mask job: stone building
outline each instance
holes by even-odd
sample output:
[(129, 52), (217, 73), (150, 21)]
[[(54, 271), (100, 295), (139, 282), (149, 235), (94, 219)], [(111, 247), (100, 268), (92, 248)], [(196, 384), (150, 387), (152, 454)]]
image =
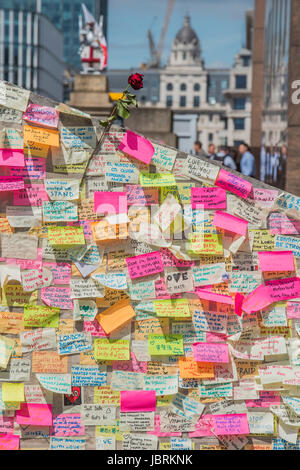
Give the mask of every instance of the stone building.
[(236, 57), (232, 68), (207, 68), (202, 57), (201, 43), (198, 36), (192, 27), (190, 17), (186, 16), (182, 27), (176, 35), (173, 41), (167, 65), (159, 69), (111, 70), (107, 72), (110, 92), (117, 92), (122, 90), (130, 73), (139, 72), (144, 74), (144, 88), (137, 92), (140, 107), (166, 108), (172, 111), (173, 121), (173, 131), (178, 137), (178, 146), (181, 151), (192, 152), (194, 140), (200, 140), (205, 151), (211, 142), (217, 146), (225, 144), (237, 146), (241, 141), (250, 141), (251, 85), (252, 77), (251, 50), (242, 48)]

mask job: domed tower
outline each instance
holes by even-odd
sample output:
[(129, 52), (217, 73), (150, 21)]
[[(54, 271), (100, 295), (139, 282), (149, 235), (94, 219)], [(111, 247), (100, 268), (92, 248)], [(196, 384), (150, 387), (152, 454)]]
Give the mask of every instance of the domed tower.
[(191, 66), (197, 66), (203, 67), (203, 61), (201, 57), (201, 51), (200, 42), (197, 35), (190, 25), (190, 18), (187, 14), (184, 19), (184, 23), (183, 27), (179, 30), (172, 44), (171, 54), (168, 62), (168, 66), (174, 67)]

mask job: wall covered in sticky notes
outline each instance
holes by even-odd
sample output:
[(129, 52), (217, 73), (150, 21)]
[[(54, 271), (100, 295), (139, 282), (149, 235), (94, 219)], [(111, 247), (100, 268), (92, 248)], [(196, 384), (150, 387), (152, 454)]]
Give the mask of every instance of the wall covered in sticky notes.
[[(200, 450), (299, 449), (300, 407), (299, 389), (300, 381), (300, 199), (218, 166), (212, 161), (185, 154), (124, 129), (112, 128), (105, 136), (101, 149), (95, 149), (102, 131), (97, 121), (88, 115), (3, 82), (1, 107), (19, 111), (5, 123), (6, 112), (1, 112), (0, 185), (0, 450), (37, 449), (96, 450)], [(23, 113), (22, 124), (17, 113)]]

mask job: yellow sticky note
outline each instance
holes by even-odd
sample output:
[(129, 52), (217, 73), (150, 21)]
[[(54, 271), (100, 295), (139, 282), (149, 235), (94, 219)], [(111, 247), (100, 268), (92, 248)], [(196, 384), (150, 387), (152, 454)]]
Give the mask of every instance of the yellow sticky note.
[(155, 354), (160, 356), (165, 355), (169, 356), (174, 355), (184, 355), (183, 340), (183, 336), (179, 334), (165, 335), (167, 336), (161, 335), (150, 334), (148, 337), (149, 354), (154, 356)]
[(48, 227), (48, 235), (50, 244), (55, 245), (85, 245), (85, 240), (84, 236), (83, 227), (61, 226), (55, 226), (53, 227)]
[(5, 402), (23, 402), (25, 401), (24, 390), (24, 383), (13, 383), (3, 382), (2, 387), (2, 400)]
[(175, 178), (173, 174), (155, 173), (140, 173), (140, 182), (141, 186), (146, 187), (153, 187), (157, 186), (161, 187), (170, 186), (176, 186), (176, 183)]
[(59, 147), (59, 132), (56, 130), (45, 129), (26, 125), (25, 124), (23, 130), (24, 138), (24, 142), (26, 145), (28, 141), (50, 146)]
[(94, 346), (94, 355), (96, 359), (105, 360), (130, 360), (130, 344), (129, 340), (110, 340), (106, 338), (95, 339)]
[(204, 254), (223, 255), (222, 237), (220, 234), (202, 233), (190, 233), (188, 240), (188, 251), (195, 254)]
[(5, 306), (21, 307), (28, 303), (32, 304), (37, 302), (37, 290), (30, 292), (23, 291), (22, 285), (17, 284), (8, 284), (3, 287), (2, 292), (2, 305)]
[(158, 317), (177, 317), (181, 318), (190, 317), (191, 313), (189, 308), (188, 299), (164, 299), (162, 300), (154, 300), (153, 302), (155, 311)]
[(40, 143), (31, 141), (27, 141), (24, 145), (24, 155), (26, 155), (32, 157), (38, 157), (47, 158), (49, 150), (49, 145), (45, 145)]
[(97, 386), (99, 387), (94, 387), (94, 403), (97, 404), (103, 404), (120, 406), (120, 391), (113, 390), (108, 386)]
[(253, 238), (253, 242), (252, 251), (274, 251), (275, 235), (270, 234), (269, 230), (263, 229), (264, 230), (254, 229), (250, 229), (249, 232)]

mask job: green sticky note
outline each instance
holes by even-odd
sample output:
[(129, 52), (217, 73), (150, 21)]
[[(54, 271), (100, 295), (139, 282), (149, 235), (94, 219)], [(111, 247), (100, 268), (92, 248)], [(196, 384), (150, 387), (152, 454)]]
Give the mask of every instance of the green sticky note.
[(165, 356), (178, 355), (184, 355), (183, 336), (180, 334), (163, 335), (157, 334), (150, 334), (148, 337), (149, 354), (152, 356), (159, 355), (157, 356), (167, 355)]

